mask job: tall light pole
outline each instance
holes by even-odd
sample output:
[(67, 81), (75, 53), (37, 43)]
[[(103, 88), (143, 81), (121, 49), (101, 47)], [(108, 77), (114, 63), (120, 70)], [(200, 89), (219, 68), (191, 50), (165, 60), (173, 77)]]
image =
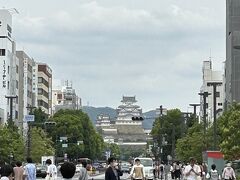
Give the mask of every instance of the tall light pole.
[(200, 104), (188, 104), (194, 108), (194, 117), (196, 118), (197, 117), (196, 114), (196, 109), (199, 105), (200, 107)]
[(211, 95), (211, 93), (205, 92), (201, 92), (203, 93), (198, 93), (199, 95), (203, 97), (203, 115), (204, 129), (204, 140), (205, 150), (206, 150), (208, 146), (207, 147), (206, 137), (206, 133), (207, 124), (206, 120), (207, 122), (206, 117), (206, 108), (207, 110), (206, 101), (206, 97), (207, 99), (208, 95)]
[(13, 120), (13, 99), (16, 99), (18, 97), (15, 95), (9, 95), (11, 96), (6, 96), (4, 97), (10, 100), (10, 114), (9, 118), (12, 122)]
[(217, 115), (216, 104), (217, 102), (216, 101), (217, 95), (216, 97), (217, 91), (217, 86), (221, 86), (222, 84), (222, 82), (211, 82), (207, 83), (207, 86), (212, 86), (213, 88), (213, 101), (214, 113), (213, 111), (214, 119), (214, 123), (213, 121), (214, 129), (214, 150), (217, 150), (217, 135), (216, 131), (217, 129), (216, 125), (217, 127), (216, 122), (216, 113)]

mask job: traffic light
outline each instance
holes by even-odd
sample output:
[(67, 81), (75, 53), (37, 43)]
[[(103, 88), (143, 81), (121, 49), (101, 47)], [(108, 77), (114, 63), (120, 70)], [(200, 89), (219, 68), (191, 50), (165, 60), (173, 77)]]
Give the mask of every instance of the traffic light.
[(143, 121), (144, 120), (143, 117), (139, 116), (141, 117), (132, 117), (132, 120), (135, 121)]

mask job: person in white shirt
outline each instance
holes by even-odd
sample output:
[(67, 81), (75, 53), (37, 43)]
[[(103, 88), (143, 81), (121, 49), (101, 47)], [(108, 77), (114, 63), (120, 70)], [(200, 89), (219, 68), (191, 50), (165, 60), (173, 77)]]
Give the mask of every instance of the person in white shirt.
[(232, 167), (231, 168), (231, 163), (227, 163), (226, 167), (224, 169), (222, 174), (222, 178), (226, 180), (231, 180), (236, 179), (236, 176), (234, 171)]
[(184, 172), (185, 178), (188, 180), (197, 180), (201, 173), (201, 170), (199, 166), (195, 164), (196, 161), (195, 160), (192, 156), (189, 161), (190, 161), (190, 164), (185, 167)]
[(47, 176), (49, 176), (45, 179), (57, 180), (57, 167), (53, 164), (52, 163), (51, 159), (47, 159), (46, 161), (47, 169)]

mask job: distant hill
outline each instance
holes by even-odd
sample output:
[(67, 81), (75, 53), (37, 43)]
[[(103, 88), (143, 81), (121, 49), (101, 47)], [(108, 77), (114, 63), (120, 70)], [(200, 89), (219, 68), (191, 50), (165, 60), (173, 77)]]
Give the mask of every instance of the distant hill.
[[(98, 115), (101, 114), (109, 115), (111, 119), (115, 119), (117, 115), (116, 112), (116, 110), (110, 107), (99, 107), (83, 106), (82, 111), (83, 109), (83, 112), (87, 113), (89, 117), (92, 121), (94, 125), (96, 124), (96, 120)], [(143, 115), (145, 118), (145, 120), (143, 122), (143, 128), (146, 129), (151, 129), (152, 127), (152, 125), (155, 119), (154, 117), (156, 117), (156, 112), (157, 111), (153, 110), (151, 111), (150, 111), (143, 113)]]

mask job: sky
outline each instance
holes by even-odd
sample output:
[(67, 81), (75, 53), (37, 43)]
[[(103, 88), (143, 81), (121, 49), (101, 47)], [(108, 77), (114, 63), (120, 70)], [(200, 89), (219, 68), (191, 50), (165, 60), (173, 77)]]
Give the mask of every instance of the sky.
[(103, 107), (107, 106), (115, 108), (119, 105), (123, 95), (128, 96), (135, 96), (144, 111), (155, 109), (161, 105), (167, 109), (178, 108), (184, 111), (191, 111), (189, 103), (199, 103), (198, 93), (202, 84), (202, 63), (211, 57), (214, 70), (223, 70), (223, 63), (225, 59), (225, 0), (202, 0), (198, 1), (188, 0), (70, 0), (43, 0), (39, 1), (27, 0), (0, 0), (0, 8), (16, 8), (20, 14), (13, 14), (13, 35), (16, 41), (18, 50), (23, 50), (31, 57), (38, 61), (47, 63), (53, 69), (53, 79), (72, 81), (74, 87), (81, 98), (83, 104), (98, 107)]

